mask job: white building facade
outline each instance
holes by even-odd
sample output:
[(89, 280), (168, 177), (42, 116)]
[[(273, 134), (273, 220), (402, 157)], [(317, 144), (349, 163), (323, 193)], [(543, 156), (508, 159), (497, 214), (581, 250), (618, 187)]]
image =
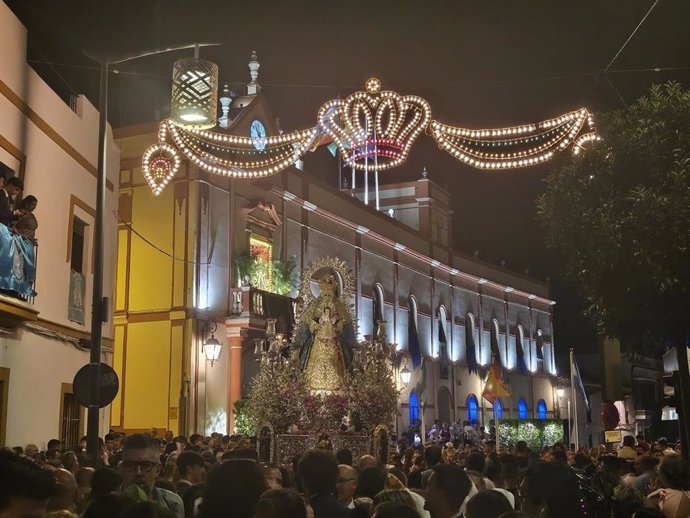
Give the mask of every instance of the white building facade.
[[(72, 382), (77, 371), (89, 361), (91, 296), (93, 283), (93, 234), (96, 200), (96, 173), (98, 138), (98, 110), (83, 96), (76, 97), (69, 107), (26, 62), (27, 30), (4, 3), (0, 3), (0, 126), (0, 161), (5, 177), (18, 176), (24, 180), (24, 191), (17, 196), (35, 195), (39, 202), (34, 213), (38, 221), (36, 296), (25, 301), (6, 294), (0, 296), (0, 446), (22, 446), (33, 442), (43, 449), (50, 438), (60, 439), (71, 449), (85, 432), (86, 420), (72, 393)], [(107, 152), (107, 173), (104, 295), (112, 299), (114, 282), (114, 259), (116, 248), (116, 221), (115, 216), (119, 161), (119, 152), (109, 133)], [(112, 362), (112, 325), (109, 321), (103, 328), (103, 361)], [(102, 413), (101, 432), (108, 432), (110, 414), (107, 410)]]

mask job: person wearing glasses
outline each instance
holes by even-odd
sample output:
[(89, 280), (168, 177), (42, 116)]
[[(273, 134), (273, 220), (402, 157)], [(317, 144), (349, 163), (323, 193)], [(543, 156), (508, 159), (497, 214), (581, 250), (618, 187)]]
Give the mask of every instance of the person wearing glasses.
[(123, 480), (122, 493), (133, 498), (138, 501), (151, 501), (169, 510), (175, 518), (184, 518), (184, 506), (180, 496), (170, 491), (155, 487), (154, 483), (161, 469), (159, 445), (149, 434), (135, 434), (128, 437), (124, 442), (122, 449), (122, 462), (120, 468)]
[(338, 467), (338, 478), (336, 488), (337, 501), (351, 509), (355, 509), (354, 497), (354, 493), (357, 486), (357, 472), (351, 465), (340, 464)]

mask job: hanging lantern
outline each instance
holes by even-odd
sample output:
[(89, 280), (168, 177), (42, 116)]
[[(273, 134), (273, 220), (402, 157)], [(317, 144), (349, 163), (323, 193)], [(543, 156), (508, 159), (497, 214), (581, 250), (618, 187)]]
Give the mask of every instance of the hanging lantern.
[(407, 387), (410, 381), (411, 375), (411, 373), (407, 366), (407, 362), (405, 358), (402, 370), (400, 372), (400, 376), (401, 382), (404, 387)]
[(213, 367), (215, 361), (219, 359), (221, 349), (221, 345), (219, 341), (212, 334), (210, 338), (205, 342), (202, 347), (205, 355), (207, 359), (211, 363), (211, 367)]
[(206, 60), (195, 58), (186, 58), (175, 61), (173, 68), (171, 110), (171, 119), (176, 125), (191, 129), (210, 129), (216, 125), (218, 76), (218, 68), (216, 64)]

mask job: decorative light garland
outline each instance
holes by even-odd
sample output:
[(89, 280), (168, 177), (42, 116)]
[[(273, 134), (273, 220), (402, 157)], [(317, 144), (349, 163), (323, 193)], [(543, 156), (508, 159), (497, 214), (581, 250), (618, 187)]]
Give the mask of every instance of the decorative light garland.
[(537, 123), (500, 128), (470, 129), (447, 125), (432, 119), (430, 105), (423, 99), (413, 95), (402, 96), (393, 91), (381, 91), (381, 82), (376, 78), (369, 78), (365, 84), (366, 91), (358, 91), (343, 99), (331, 100), (322, 105), (317, 114), (317, 123), (315, 127), (265, 138), (266, 146), (260, 150), (255, 149), (253, 138), (227, 134), (218, 130), (189, 129), (169, 120), (162, 121), (159, 127), (159, 142), (146, 150), (142, 160), (142, 171), (154, 194), (158, 195), (173, 178), (180, 166), (182, 155), (201, 169), (217, 175), (248, 179), (254, 179), (273, 175), (293, 165), (325, 135), (331, 138), (342, 156), (344, 165), (355, 170), (384, 171), (402, 164), (407, 158), (412, 145), (423, 130), (429, 132), (441, 148), (465, 164), (484, 170), (500, 170), (530, 166), (548, 161), (557, 153), (571, 146), (574, 154), (579, 154), (586, 144), (600, 139), (595, 133), (592, 114), (584, 108)]

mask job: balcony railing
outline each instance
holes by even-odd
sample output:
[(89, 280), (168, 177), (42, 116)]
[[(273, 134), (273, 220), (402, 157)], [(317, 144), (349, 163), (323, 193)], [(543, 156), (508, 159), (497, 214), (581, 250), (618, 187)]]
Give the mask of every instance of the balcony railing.
[(270, 318), (274, 318), (285, 325), (285, 329), (291, 330), (294, 321), (295, 305), (295, 299), (251, 287), (241, 287), (231, 289), (232, 297), (232, 303), (231, 312), (234, 317), (250, 317), (266, 319)]

